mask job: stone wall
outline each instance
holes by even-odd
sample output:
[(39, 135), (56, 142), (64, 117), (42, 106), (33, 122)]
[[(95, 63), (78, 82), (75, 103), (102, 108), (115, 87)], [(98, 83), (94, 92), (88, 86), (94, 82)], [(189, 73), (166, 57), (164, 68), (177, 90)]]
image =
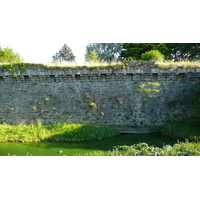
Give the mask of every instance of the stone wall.
[(163, 70), (158, 68), (153, 62), (133, 62), (126, 64), (126, 67), (94, 68), (81, 67), (73, 68), (48, 68), (40, 66), (29, 66), (24, 74), (14, 74), (17, 76), (10, 75), (8, 71), (0, 67), (0, 122), (5, 122), (11, 124), (15, 124), (23, 122), (28, 123), (34, 123), (40, 119), (43, 123), (66, 122), (71, 123), (78, 122), (120, 125), (142, 126), (149, 125), (159, 125), (168, 122), (183, 120), (192, 118), (192, 94), (195, 82), (200, 79), (200, 69), (184, 69), (180, 68)]

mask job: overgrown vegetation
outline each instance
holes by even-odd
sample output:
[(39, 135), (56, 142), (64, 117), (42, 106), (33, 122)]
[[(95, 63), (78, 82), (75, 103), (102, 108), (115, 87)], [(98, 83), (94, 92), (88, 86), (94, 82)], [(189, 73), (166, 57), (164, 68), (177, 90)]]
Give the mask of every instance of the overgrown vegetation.
[(20, 73), (21, 74), (25, 73), (25, 72), (27, 68), (27, 64), (22, 62), (20, 63), (16, 63), (6, 64), (2, 64), (2, 67), (7, 70), (8, 70), (11, 75), (14, 75), (16, 72), (16, 74)]
[(161, 62), (159, 61), (155, 62), (155, 64), (158, 68), (165, 69), (180, 68), (200, 68), (200, 62), (198, 61), (186, 61), (174, 62), (169, 60), (167, 61)]
[(103, 152), (97, 151), (93, 153), (88, 153), (84, 155), (87, 156), (200, 156), (200, 144), (198, 143), (190, 142), (186, 140), (185, 142), (179, 142), (173, 145), (174, 146), (169, 145), (165, 145), (161, 148), (152, 146), (147, 145), (149, 144), (143, 143), (136, 144), (129, 146), (121, 146), (113, 147), (115, 148), (111, 151)]
[(152, 50), (157, 50), (161, 52), (165, 57), (165, 60), (182, 61), (192, 61), (199, 60), (200, 58), (200, 43), (123, 43), (122, 46), (123, 47), (120, 56), (121, 60), (124, 60), (132, 58), (136, 60), (140, 60), (141, 59), (141, 55), (146, 52)]
[(164, 125), (159, 128), (160, 133), (164, 135), (165, 135), (182, 140), (188, 139), (190, 141), (196, 141), (196, 142), (200, 141), (200, 121), (198, 121), (200, 120), (196, 121), (186, 122), (188, 121), (180, 122), (176, 122)]
[(99, 139), (107, 137), (110, 137), (118, 134), (118, 131), (117, 131), (110, 127), (84, 124), (78, 124), (56, 123), (49, 125), (45, 125), (39, 122), (35, 124), (26, 125), (24, 124), (13, 125), (3, 124), (0, 125), (0, 142), (4, 141), (5, 142), (7, 141), (14, 142), (47, 141), (73, 141), (80, 140)]

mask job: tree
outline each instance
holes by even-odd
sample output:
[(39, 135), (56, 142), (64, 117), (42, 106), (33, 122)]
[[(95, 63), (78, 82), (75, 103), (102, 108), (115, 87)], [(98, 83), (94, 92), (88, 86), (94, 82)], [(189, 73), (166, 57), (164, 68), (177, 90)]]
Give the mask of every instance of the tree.
[(120, 43), (91, 43), (86, 46), (86, 50), (85, 59), (86, 61), (90, 61), (91, 52), (94, 51), (97, 53), (97, 57), (99, 61), (108, 62), (117, 61), (119, 60), (119, 56), (121, 52), (122, 48), (122, 44)]
[(123, 60), (127, 59), (132, 58), (136, 60), (138, 60), (140, 59), (142, 54), (148, 51), (153, 50), (157, 50), (161, 52), (165, 57), (167, 59), (171, 59), (171, 52), (172, 54), (171, 44), (159, 43), (122, 43), (123, 49), (120, 55), (120, 58)]
[(98, 53), (94, 50), (91, 50), (89, 53), (88, 57), (88, 61), (92, 61), (95, 62), (99, 61), (98, 57)]
[(5, 63), (19, 62), (23, 60), (21, 59), (19, 54), (14, 52), (14, 50), (10, 48), (4, 48), (3, 50), (0, 46), (0, 62)]
[(141, 55), (146, 52), (152, 50), (157, 50), (161, 52), (165, 57), (165, 60), (181, 61), (185, 61), (189, 60), (191, 61), (200, 58), (200, 43), (124, 43), (122, 44), (123, 48), (120, 57), (123, 60), (131, 58), (138, 60), (142, 59), (141, 58)]
[(194, 60), (199, 59), (200, 55), (200, 43), (176, 43), (172, 44), (173, 48), (172, 46), (173, 53), (172, 51), (172, 56), (175, 61), (189, 61), (187, 60), (191, 61)]
[(58, 62), (65, 61), (70, 61), (75, 62), (75, 57), (71, 49), (65, 44), (64, 44), (62, 48), (53, 56), (53, 61), (60, 61)]

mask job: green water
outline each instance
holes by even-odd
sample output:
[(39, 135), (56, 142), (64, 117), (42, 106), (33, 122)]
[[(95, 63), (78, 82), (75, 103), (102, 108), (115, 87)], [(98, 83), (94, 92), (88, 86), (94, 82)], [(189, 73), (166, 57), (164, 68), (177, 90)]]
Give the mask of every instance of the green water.
[[(113, 146), (122, 145), (131, 145), (139, 143), (144, 142), (150, 145), (153, 145), (157, 147), (162, 147), (164, 143), (165, 145), (168, 144), (172, 145), (177, 142), (177, 140), (164, 136), (156, 134), (126, 134), (122, 135), (119, 135), (109, 138), (98, 140), (79, 141), (75, 142), (38, 142), (18, 143), (8, 142), (4, 143), (0, 143), (0, 156), (6, 156), (11, 155), (24, 156), (28, 155), (37, 156), (61, 156), (66, 155), (68, 156), (81, 155), (85, 153), (96, 151), (105, 151), (112, 150)], [(58, 152), (62, 149), (62, 153)]]

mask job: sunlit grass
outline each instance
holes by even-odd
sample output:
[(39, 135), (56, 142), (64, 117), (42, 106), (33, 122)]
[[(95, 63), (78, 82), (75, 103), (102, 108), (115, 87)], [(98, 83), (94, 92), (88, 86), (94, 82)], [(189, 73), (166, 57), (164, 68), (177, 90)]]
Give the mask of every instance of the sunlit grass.
[(110, 127), (84, 124), (77, 123), (73, 124), (63, 123), (56, 123), (48, 125), (45, 125), (39, 122), (35, 124), (26, 125), (24, 124), (13, 125), (3, 124), (0, 125), (0, 142), (13, 141), (25, 142), (30, 141), (57, 141), (82, 140), (95, 139), (108, 137), (113, 136), (118, 134), (118, 132)]
[(78, 64), (74, 62), (69, 62), (63, 61), (61, 62), (51, 62), (47, 64), (47, 67), (75, 67), (73, 68), (82, 67), (94, 68), (107, 67), (124, 67), (124, 64), (121, 62), (85, 62), (81, 65)]
[(183, 68), (200, 68), (200, 61), (182, 61), (178, 62), (168, 61), (161, 62), (157, 61), (154, 63), (159, 66), (159, 67), (163, 69), (178, 68), (176, 67)]

